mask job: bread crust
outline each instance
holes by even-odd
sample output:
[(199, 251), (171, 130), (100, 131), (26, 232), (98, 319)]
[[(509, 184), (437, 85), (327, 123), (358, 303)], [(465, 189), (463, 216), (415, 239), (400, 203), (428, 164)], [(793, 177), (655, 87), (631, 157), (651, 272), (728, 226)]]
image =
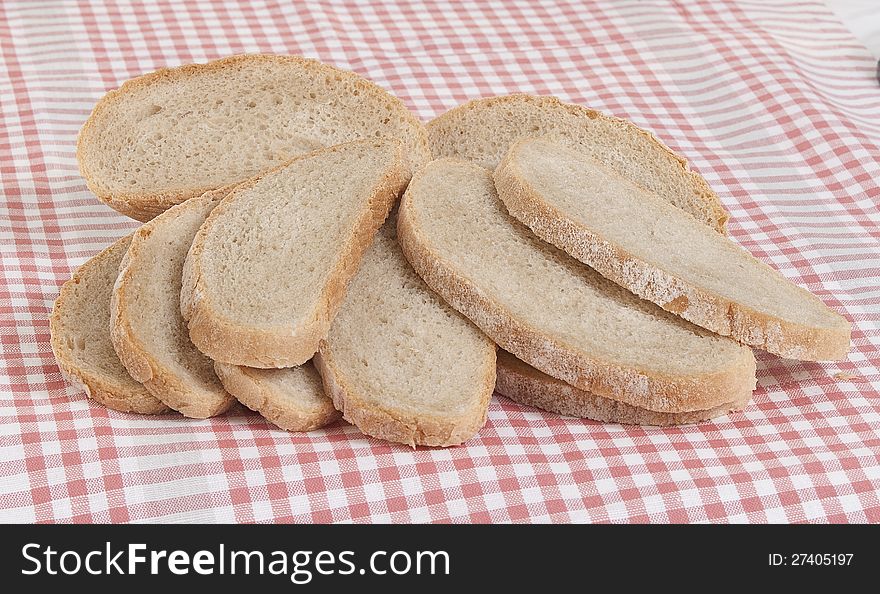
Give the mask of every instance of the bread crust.
[(271, 387), (254, 375), (250, 368), (215, 362), (214, 369), (227, 391), (234, 395), (237, 400), (283, 430), (291, 432), (308, 432), (328, 425), (341, 417), (341, 413), (335, 409), (329, 397), (324, 407), (316, 411), (296, 410), (289, 406), (284, 406), (281, 400), (289, 400), (288, 395), (279, 394)]
[(254, 185), (262, 178), (288, 166), (298, 160), (336, 151), (349, 144), (390, 142), (386, 141), (356, 141), (323, 149), (300, 155), (280, 166), (259, 175), (239, 185), (214, 209), (198, 232), (185, 261), (181, 297), (181, 312), (188, 325), (191, 339), (198, 349), (215, 361), (258, 368), (296, 367), (311, 359), (318, 349), (319, 343), (327, 334), (333, 318), (340, 305), (349, 281), (356, 271), (364, 254), (408, 181), (399, 142), (395, 159), (367, 201), (367, 206), (355, 226), (356, 231), (350, 242), (342, 248), (337, 269), (332, 272), (310, 319), (294, 332), (288, 327), (260, 329), (241, 326), (228, 319), (210, 303), (201, 270), (201, 259), (205, 239), (215, 221), (233, 205), (238, 194)]
[[(408, 261), (427, 284), (453, 307), (468, 318), (501, 347), (527, 363), (548, 374), (583, 390), (636, 406), (659, 412), (684, 412), (710, 409), (734, 401), (748, 400), (756, 384), (756, 361), (748, 348), (741, 349), (741, 356), (732, 361), (726, 369), (713, 373), (679, 377), (633, 366), (624, 366), (596, 359), (570, 348), (562, 341), (518, 320), (491, 295), (487, 294), (432, 250), (422, 234), (413, 211), (413, 188), (417, 187), (422, 171), (415, 175), (402, 199), (398, 219), (398, 240)], [(454, 159), (442, 159), (434, 162), (465, 165), (484, 175), (491, 175), (489, 171), (477, 165)]]
[[(140, 259), (151, 256), (144, 254), (144, 243), (157, 227), (172, 222), (180, 211), (174, 209), (167, 211), (139, 228), (134, 234), (130, 245), (121, 263), (111, 299), (111, 317), (110, 334), (114, 349), (123, 365), (134, 379), (142, 383), (148, 391), (171, 408), (190, 418), (206, 418), (225, 413), (236, 401), (234, 397), (224, 391), (218, 391), (207, 398), (161, 362), (141, 341), (131, 326), (131, 317), (140, 315), (139, 311), (131, 311), (127, 304), (126, 295), (138, 273), (136, 268)], [(227, 187), (209, 192), (195, 200), (216, 201), (227, 195), (231, 188)], [(188, 208), (184, 205), (178, 208)]]
[(730, 402), (710, 409), (676, 413), (652, 411), (596, 395), (577, 388), (545, 374), (502, 351), (498, 354), (496, 392), (515, 402), (559, 414), (589, 419), (600, 422), (650, 426), (676, 426), (703, 422), (741, 410), (747, 405), (748, 401)]
[[(576, 104), (565, 103), (553, 96), (540, 96), (518, 93), (507, 95), (475, 99), (447, 111), (426, 124), (426, 128), (435, 158), (449, 157), (449, 154), (441, 154), (437, 148), (443, 135), (451, 131), (480, 134), (481, 130), (467, 129), (459, 121), (472, 113), (488, 111), (495, 107), (513, 104), (528, 104), (543, 112), (549, 117), (555, 112), (563, 111), (575, 117), (593, 120), (602, 120), (618, 128), (624, 136), (628, 135), (645, 139), (670, 157), (677, 166), (679, 175), (684, 177), (709, 213), (705, 220), (699, 219), (722, 234), (726, 234), (726, 226), (729, 216), (717, 195), (701, 175), (690, 169), (687, 160), (673, 151), (651, 132), (638, 127), (631, 122)], [(529, 131), (524, 131), (523, 136), (532, 135)]]
[(63, 313), (77, 286), (94, 268), (99, 268), (118, 251), (127, 249), (131, 236), (129, 235), (117, 241), (83, 264), (63, 286), (54, 303), (50, 319), (50, 343), (61, 373), (69, 383), (85, 392), (87, 396), (107, 407), (120, 412), (146, 414), (159, 414), (169, 411), (168, 407), (138, 384), (137, 390), (132, 390), (132, 386), (121, 385), (111, 377), (79, 367), (72, 358), (69, 347), (65, 344), (67, 336)]
[[(527, 226), (539, 237), (593, 268), (605, 277), (649, 301), (693, 323), (723, 336), (729, 336), (742, 343), (787, 358), (813, 361), (846, 359), (850, 344), (850, 324), (838, 314), (840, 323), (835, 327), (809, 326), (764, 313), (712, 291), (688, 283), (663, 269), (640, 260), (621, 247), (602, 238), (549, 203), (540, 192), (530, 184), (516, 163), (517, 148), (529, 139), (523, 139), (513, 145), (495, 171), (494, 180), (499, 196), (511, 215)], [(828, 308), (814, 295), (801, 288), (804, 299)], [(650, 278), (650, 282), (636, 284), (630, 280)], [(750, 256), (754, 262), (764, 267), (771, 268)], [(780, 282), (788, 282), (779, 274)]]
[(425, 415), (400, 417), (385, 407), (376, 406), (366, 402), (345, 380), (345, 376), (334, 362), (331, 350), (323, 340), (321, 346), (313, 361), (323, 380), (325, 393), (332, 398), (335, 407), (341, 412), (344, 419), (355, 426), (366, 435), (388, 441), (405, 444), (414, 448), (420, 446), (445, 447), (459, 445), (474, 436), (486, 423), (488, 404), (495, 387), (495, 373), (494, 348), (491, 364), (487, 361), (486, 372), (477, 390), (481, 397), (477, 406), (472, 408), (469, 414), (457, 419)]
[[(414, 169), (431, 159), (427, 134), (420, 120), (406, 108), (402, 101), (367, 79), (353, 72), (340, 69), (313, 59), (290, 55), (256, 54), (239, 54), (205, 63), (188, 64), (172, 68), (162, 68), (126, 81), (117, 89), (110, 90), (98, 101), (79, 133), (76, 152), (80, 172), (90, 191), (111, 208), (129, 217), (144, 222), (149, 220), (174, 205), (218, 188), (201, 186), (158, 191), (113, 191), (105, 186), (91, 165), (90, 143), (102, 124), (101, 119), (103, 112), (115, 102), (124, 101), (127, 94), (137, 91), (159, 81), (176, 81), (192, 75), (221, 71), (228, 68), (241, 68), (256, 62), (267, 62), (280, 65), (297, 67), (313, 73), (315, 77), (333, 76), (344, 77), (356, 85), (362, 101), (370, 101), (394, 106), (400, 117), (409, 122), (415, 135), (416, 154), (407, 154), (406, 158), (411, 165), (408, 169)], [(247, 178), (235, 180), (225, 180), (221, 185), (234, 185), (244, 182)]]

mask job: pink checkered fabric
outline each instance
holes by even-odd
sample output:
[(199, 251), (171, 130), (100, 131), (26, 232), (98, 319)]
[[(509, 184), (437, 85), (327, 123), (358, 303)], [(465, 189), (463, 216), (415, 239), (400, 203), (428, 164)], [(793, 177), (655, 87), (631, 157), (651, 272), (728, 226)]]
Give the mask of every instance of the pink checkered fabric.
[[(880, 342), (880, 188), (880, 90), (870, 56), (824, 7), (816, 2), (747, 0), (408, 2), (158, 2), (5, 0), (0, 5), (0, 214), (0, 520), (18, 522), (275, 522), (803, 522), (880, 522), (880, 377), (878, 353)], [(425, 120), (471, 98), (514, 92), (549, 94), (629, 119), (653, 131), (707, 178), (732, 214), (731, 237), (842, 312), (854, 323), (852, 353), (840, 364), (800, 363), (759, 353), (758, 388), (746, 411), (706, 425), (669, 429), (622, 427), (551, 415), (495, 397), (486, 427), (465, 446), (444, 450), (412, 449), (363, 437), (344, 423), (306, 435), (289, 435), (242, 411), (204, 422), (173, 416), (147, 418), (108, 411), (63, 382), (50, 350), (47, 317), (59, 287), (83, 261), (137, 225), (99, 203), (87, 190), (74, 161), (76, 133), (99, 96), (123, 81), (152, 69), (246, 52), (294, 53), (311, 56), (367, 76), (395, 94)]]

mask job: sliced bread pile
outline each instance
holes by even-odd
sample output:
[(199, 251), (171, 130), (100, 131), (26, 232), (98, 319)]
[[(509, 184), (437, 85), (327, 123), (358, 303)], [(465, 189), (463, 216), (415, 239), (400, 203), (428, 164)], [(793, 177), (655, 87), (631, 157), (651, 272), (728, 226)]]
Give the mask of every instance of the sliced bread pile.
[(604, 422), (671, 425), (704, 421), (745, 407), (756, 384), (753, 346), (782, 356), (813, 360), (845, 357), (849, 344), (849, 322), (724, 237), (727, 214), (704, 180), (650, 134), (623, 121), (549, 98), (515, 95), (468, 103), (423, 126), (396, 99), (361, 77), (310, 60), (278, 56), (237, 56), (215, 62), (164, 70), (130, 81), (100, 101), (81, 132), (77, 156), (90, 188), (113, 208), (147, 223), (90, 260), (62, 287), (51, 317), (52, 347), (64, 375), (98, 401), (119, 411), (152, 414), (173, 411), (198, 419), (221, 414), (238, 401), (287, 431), (311, 431), (343, 418), (370, 436), (411, 445), (448, 446), (465, 442), (484, 426), (492, 390), (526, 405)]

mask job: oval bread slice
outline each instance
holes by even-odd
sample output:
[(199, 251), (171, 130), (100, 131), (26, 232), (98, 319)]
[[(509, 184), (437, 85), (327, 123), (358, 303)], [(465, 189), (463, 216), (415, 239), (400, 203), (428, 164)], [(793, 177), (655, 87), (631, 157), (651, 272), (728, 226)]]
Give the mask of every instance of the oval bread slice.
[(674, 153), (652, 134), (625, 120), (609, 116), (579, 105), (563, 103), (555, 97), (514, 94), (474, 100), (452, 109), (427, 124), (427, 130), (434, 158), (451, 157), (472, 161), (491, 169), (496, 167), (512, 144), (519, 138), (553, 133), (630, 180), (661, 196), (723, 234), (729, 216), (717, 196), (699, 174), (689, 169), (686, 160)]
[(432, 292), (411, 268), (397, 245), (393, 220), (388, 222), (377, 235), (349, 289), (347, 296), (315, 360), (327, 391), (346, 419), (367, 435), (408, 445), (447, 446), (460, 444), (476, 434), (486, 421), (488, 407), (495, 381), (495, 345), (474, 326)]
[(550, 138), (535, 138), (516, 142), (495, 172), (494, 179), (500, 197), (510, 214), (530, 228), (536, 235), (598, 271), (602, 275), (642, 297), (708, 330), (784, 357), (807, 360), (845, 359), (850, 343), (850, 324), (818, 299), (728, 239), (712, 232), (690, 215), (582, 154)]
[(110, 340), (110, 300), (119, 265), (128, 248), (131, 235), (119, 240), (83, 264), (63, 286), (54, 304), (50, 319), (51, 347), (62, 373), (70, 383), (86, 392), (89, 397), (116, 411), (149, 414), (165, 413), (169, 408), (129, 375), (117, 357)]
[(237, 55), (211, 62), (163, 69), (133, 79), (106, 94), (96, 106), (80, 132), (77, 153), (80, 170), (91, 191), (115, 210), (139, 220), (148, 220), (173, 205), (213, 189), (241, 182), (259, 173), (285, 163), (298, 154), (352, 140), (385, 137), (402, 142), (408, 172), (430, 159), (424, 127), (400, 100), (361, 76), (313, 60), (292, 56), (268, 55)]
[(359, 266), (360, 260), (406, 183), (406, 171), (399, 144), (382, 141), (354, 141), (313, 152), (236, 187), (209, 216), (196, 235), (184, 267), (181, 309), (196, 347), (215, 361), (260, 368), (295, 367), (311, 359), (325, 335), (344, 295), (346, 285)]
[(446, 159), (433, 162), (414, 176), (402, 200), (398, 224), (398, 237), (405, 256), (428, 285), (502, 347), (539, 370), (584, 390), (646, 409), (664, 412), (704, 410), (748, 398), (755, 385), (755, 360), (751, 350), (730, 339), (711, 334), (639, 298), (550, 245), (543, 242), (506, 212), (496, 193), (490, 173), (479, 165)]
[(670, 426), (700, 423), (741, 410), (747, 405), (747, 400), (724, 404), (710, 409), (676, 413), (652, 411), (603, 397), (577, 388), (543, 373), (502, 350), (498, 351), (496, 389), (500, 394), (518, 403), (542, 409), (550, 412), (608, 423), (655, 426)]
[(225, 388), (243, 404), (280, 428), (292, 432), (305, 432), (320, 428), (338, 419), (341, 415), (335, 408), (331, 399), (324, 393), (321, 378), (311, 362), (295, 368), (275, 369), (258, 369), (216, 362), (215, 369)]
[(230, 190), (223, 189), (214, 191), (171, 208), (138, 229), (120, 266), (111, 301), (111, 339), (120, 360), (134, 379), (143, 383), (150, 392), (170, 407), (188, 417), (205, 418), (224, 413), (236, 400), (225, 390), (214, 372), (212, 361), (198, 350), (189, 339), (187, 326), (180, 313), (180, 296), (184, 261), (194, 237), (210, 212)]

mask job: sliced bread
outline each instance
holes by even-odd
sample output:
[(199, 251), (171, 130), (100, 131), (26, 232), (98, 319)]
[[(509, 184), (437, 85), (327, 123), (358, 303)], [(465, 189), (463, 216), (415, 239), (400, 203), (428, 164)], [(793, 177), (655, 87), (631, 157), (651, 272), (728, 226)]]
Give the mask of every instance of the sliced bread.
[(68, 381), (98, 402), (116, 411), (155, 414), (166, 412), (169, 408), (130, 376), (117, 357), (110, 339), (110, 300), (119, 265), (128, 248), (131, 235), (119, 240), (83, 264), (63, 286), (55, 302), (50, 319), (51, 347), (62, 373)]
[(423, 126), (401, 101), (363, 77), (313, 60), (292, 56), (268, 55), (237, 55), (211, 62), (163, 69), (130, 80), (101, 98), (81, 130), (77, 150), (79, 168), (91, 191), (117, 211), (140, 220), (148, 220), (173, 205), (213, 189), (240, 182), (287, 161), (298, 154), (352, 140), (382, 137), (395, 138), (403, 144), (407, 172), (427, 161), (430, 155)]
[(551, 138), (526, 138), (515, 143), (494, 173), (495, 186), (509, 213), (540, 237), (593, 268), (607, 278), (650, 301), (708, 330), (784, 357), (808, 360), (845, 359), (850, 343), (850, 323), (810, 293), (787, 280), (780, 273), (724, 237), (711, 231), (690, 215), (585, 155)]
[(408, 445), (447, 446), (460, 444), (478, 432), (486, 420), (488, 406), (495, 382), (495, 345), (474, 326), (432, 292), (410, 267), (397, 245), (393, 219), (380, 231), (352, 282), (345, 300), (315, 361), (324, 381), (325, 389), (345, 418), (367, 435)]
[(489, 171), (473, 163), (445, 159), (434, 161), (414, 176), (401, 202), (397, 235), (404, 253), (418, 274), (451, 305), (470, 319), (500, 346), (540, 370), (583, 390), (653, 411), (674, 412), (705, 410), (748, 398), (755, 385), (755, 360), (751, 350), (732, 340), (709, 333), (630, 293), (537, 237), (507, 213), (497, 195)]
[(659, 426), (671, 426), (697, 423), (713, 419), (743, 409), (749, 401), (745, 400), (724, 404), (710, 409), (676, 413), (657, 412), (609, 399), (575, 387), (543, 373), (503, 350), (499, 350), (497, 357), (497, 376), (495, 389), (500, 394), (516, 402), (555, 413), (607, 423)]
[(120, 266), (111, 301), (111, 338), (117, 355), (132, 377), (143, 384), (155, 396), (187, 417), (204, 418), (224, 413), (236, 401), (223, 387), (213, 370), (213, 361), (200, 352), (190, 341), (187, 326), (180, 313), (180, 296), (183, 265), (194, 236), (211, 211), (230, 190), (225, 189), (214, 191), (175, 206), (144, 225), (134, 233), (131, 244)]
[(341, 415), (335, 408), (331, 399), (324, 393), (321, 378), (311, 362), (298, 367), (281, 369), (258, 369), (216, 362), (215, 369), (225, 388), (243, 404), (280, 428), (292, 432), (304, 432), (320, 428), (338, 419)]
[(474, 100), (446, 112), (427, 124), (428, 135), (435, 158), (452, 157), (469, 160), (491, 169), (496, 167), (512, 143), (522, 137), (554, 133), (630, 180), (657, 194), (692, 215), (705, 224), (723, 233), (729, 216), (717, 196), (699, 174), (689, 169), (686, 161), (668, 148), (651, 133), (623, 120), (578, 105), (563, 103), (554, 97), (516, 94)]
[(197, 233), (185, 262), (180, 310), (188, 323), (190, 338), (197, 348), (215, 361), (261, 368), (295, 367), (311, 359), (328, 330), (348, 284), (363, 255), (408, 180), (399, 144), (392, 141), (372, 140), (347, 143), (305, 154), (289, 163), (237, 186), (213, 211)]

